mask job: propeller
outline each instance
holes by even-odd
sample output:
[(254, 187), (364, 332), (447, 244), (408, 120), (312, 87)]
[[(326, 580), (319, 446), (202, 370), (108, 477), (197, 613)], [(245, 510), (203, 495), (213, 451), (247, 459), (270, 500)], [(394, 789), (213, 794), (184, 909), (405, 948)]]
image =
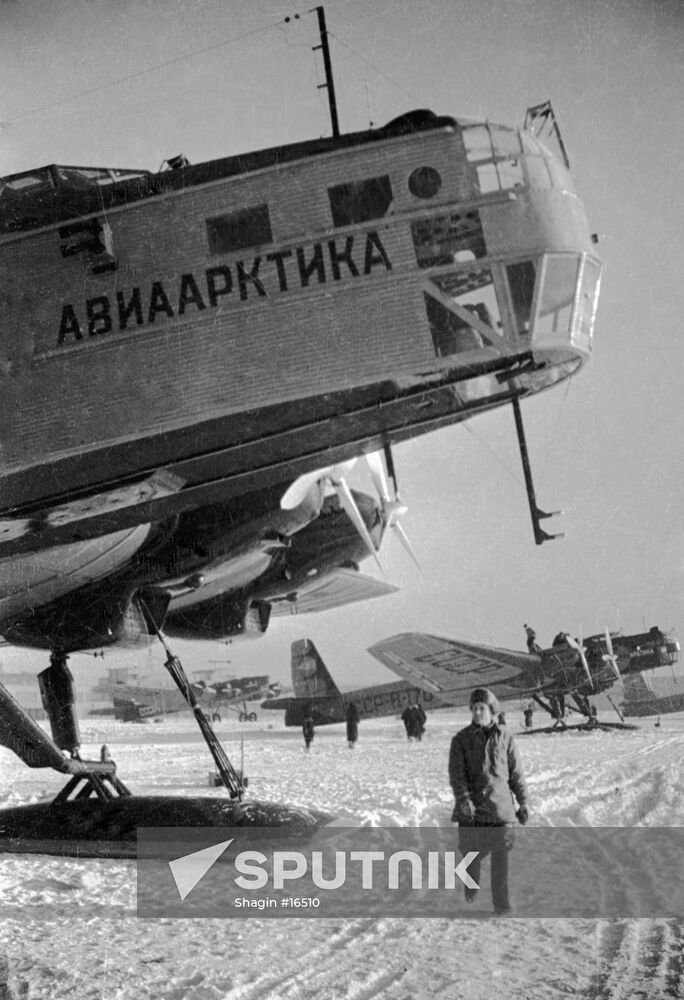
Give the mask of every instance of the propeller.
[(616, 680), (622, 681), (623, 679), (617, 663), (617, 657), (614, 653), (610, 634), (608, 629), (606, 626), (605, 634), (607, 653), (602, 655), (602, 660), (609, 663), (616, 676)]
[[(333, 466), (324, 467), (298, 477), (288, 488), (281, 499), (281, 509), (290, 510), (302, 503), (314, 486), (319, 485), (321, 503), (327, 486), (332, 486), (342, 507), (349, 516), (384, 576), (384, 569), (380, 561), (367, 528), (345, 478), (359, 459), (354, 458)], [(394, 486), (394, 499), (390, 494), (389, 486), (381, 453), (377, 452), (365, 454), (359, 458), (364, 462), (381, 504), (382, 516), (387, 527), (390, 527), (420, 572), (420, 566), (406, 533), (399, 522), (408, 509), (400, 500), (392, 457), (389, 445), (385, 445), (384, 451), (388, 470)]]
[(389, 446), (386, 446), (385, 452), (391, 472), (394, 485), (394, 499), (390, 498), (389, 488), (381, 454), (377, 452), (366, 454), (364, 458), (371, 478), (381, 502), (383, 515), (389, 528), (393, 530), (399, 541), (420, 572), (422, 572), (419, 563), (404, 529), (398, 521), (409, 509), (401, 502), (396, 484)]
[(356, 462), (355, 458), (334, 466), (324, 467), (298, 477), (288, 488), (281, 499), (280, 505), (283, 510), (292, 510), (302, 503), (313, 487), (318, 485), (322, 502), (327, 483), (333, 488), (341, 506), (352, 522), (384, 576), (384, 569), (377, 553), (371, 537), (345, 478), (345, 474), (349, 472)]
[(582, 665), (592, 689), (594, 691), (594, 684), (585, 655), (585, 652), (580, 631), (580, 637), (579, 641), (573, 638), (569, 634), (565, 639), (570, 646), (578, 651)]

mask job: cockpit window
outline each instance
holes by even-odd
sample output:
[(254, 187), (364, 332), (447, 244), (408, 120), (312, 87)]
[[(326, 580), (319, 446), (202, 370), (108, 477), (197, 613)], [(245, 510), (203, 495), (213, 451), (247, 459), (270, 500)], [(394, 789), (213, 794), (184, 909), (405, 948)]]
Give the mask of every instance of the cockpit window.
[(535, 263), (529, 260), (508, 265), (506, 269), (515, 319), (518, 334), (529, 334), (536, 273)]
[(473, 165), (478, 191), (483, 194), (524, 186), (524, 176), (522, 162), (522, 145), (518, 130), (490, 124), (472, 125), (463, 128), (463, 139), (468, 161)]
[(425, 295), (426, 309), (436, 354), (440, 356), (491, 347), (500, 342), (502, 334), (502, 322), (491, 270), (486, 266), (431, 276)]
[(576, 255), (558, 255), (545, 256), (543, 274), (539, 296), (535, 326), (535, 336), (554, 335), (570, 331), (580, 260)]
[(521, 151), (521, 142), (518, 129), (507, 128), (500, 126), (489, 126), (492, 134), (495, 154), (499, 157), (515, 157), (519, 155)]
[(487, 125), (468, 126), (463, 129), (463, 138), (467, 156), (470, 161), (475, 161), (487, 159), (492, 157), (493, 153), (491, 138)]

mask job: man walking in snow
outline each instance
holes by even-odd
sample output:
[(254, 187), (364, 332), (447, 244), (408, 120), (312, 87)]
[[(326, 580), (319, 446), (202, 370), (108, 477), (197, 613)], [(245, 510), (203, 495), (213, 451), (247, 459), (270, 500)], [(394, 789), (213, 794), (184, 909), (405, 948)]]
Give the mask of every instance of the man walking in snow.
[[(455, 798), (453, 818), (459, 825), (459, 849), (464, 856), (472, 850), (479, 854), (470, 864), (468, 870), (472, 879), (479, 884), (481, 860), (491, 854), (491, 888), (495, 912), (500, 915), (512, 912), (508, 890), (508, 854), (514, 843), (514, 825), (518, 822), (524, 825), (528, 820), (527, 791), (521, 760), (513, 737), (507, 729), (497, 723), (498, 703), (492, 692), (484, 688), (477, 688), (470, 695), (472, 723), (452, 738), (449, 761), (449, 779)], [(478, 889), (465, 888), (465, 899), (473, 903)]]

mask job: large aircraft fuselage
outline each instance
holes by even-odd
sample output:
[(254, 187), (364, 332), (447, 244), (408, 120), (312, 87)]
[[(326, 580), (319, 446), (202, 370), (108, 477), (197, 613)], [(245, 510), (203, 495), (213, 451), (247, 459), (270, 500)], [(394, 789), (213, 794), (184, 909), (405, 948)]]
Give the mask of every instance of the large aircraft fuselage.
[[(110, 532), (249, 492), (383, 444), (411, 437), (561, 381), (579, 369), (590, 353), (599, 274), (583, 209), (565, 169), (529, 132), (417, 112), (375, 131), (297, 144), (153, 175), (51, 166), (5, 179), (0, 200), (0, 265), (4, 303), (0, 332), (0, 471), (4, 512), (40, 512), (56, 502), (131, 483), (163, 466), (182, 487), (132, 503), (111, 500), (106, 524)], [(70, 540), (68, 524), (48, 524), (37, 542), (31, 529), (0, 531), (0, 556)]]

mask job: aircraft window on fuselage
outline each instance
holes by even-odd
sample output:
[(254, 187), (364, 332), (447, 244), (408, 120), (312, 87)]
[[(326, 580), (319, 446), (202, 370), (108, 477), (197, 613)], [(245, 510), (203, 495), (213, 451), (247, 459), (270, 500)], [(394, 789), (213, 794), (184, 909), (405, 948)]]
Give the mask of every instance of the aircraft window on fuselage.
[(496, 165), (499, 176), (499, 183), (502, 190), (506, 190), (524, 185), (524, 178), (521, 157), (514, 159), (507, 159), (498, 161)]
[(380, 218), (386, 215), (393, 201), (393, 195), (389, 176), (386, 175), (334, 186), (328, 189), (328, 194), (333, 222), (336, 227), (340, 227), (369, 221)]
[(536, 274), (534, 261), (524, 261), (508, 265), (506, 269), (518, 334), (528, 334), (529, 330)]
[(462, 134), (468, 160), (474, 161), (491, 158), (494, 152), (493, 150), (490, 132), (485, 124), (476, 126), (464, 127)]
[(210, 252), (216, 254), (228, 253), (255, 246), (272, 243), (273, 241), (268, 205), (263, 204), (217, 217), (207, 219), (206, 223)]
[(485, 194), (497, 191), (500, 189), (499, 177), (495, 162), (479, 163), (476, 168), (477, 183), (480, 194)]
[(434, 216), (413, 221), (411, 228), (413, 240), (419, 267), (433, 267), (486, 256), (486, 247), (479, 212), (475, 210), (468, 212)]
[(50, 175), (48, 170), (41, 170), (29, 174), (25, 174), (15, 177), (3, 178), (0, 184), (0, 196), (10, 196), (14, 194), (32, 192), (37, 191), (41, 188), (47, 189), (53, 187)]
[(425, 293), (426, 308), (435, 350), (438, 356), (475, 350), (493, 346), (502, 337), (502, 322), (491, 271), (487, 268), (477, 268), (435, 276), (429, 280), (433, 290)]
[(484, 339), (480, 333), (467, 323), (465, 319), (455, 314), (426, 292), (424, 296), (430, 330), (436, 355), (440, 357), (481, 349), (485, 346)]
[(578, 311), (575, 323), (577, 333), (591, 341), (595, 319), (598, 300), (601, 267), (598, 261), (587, 256), (583, 262), (580, 290), (578, 301)]
[(498, 126), (478, 125), (464, 128), (462, 133), (468, 161), (474, 166), (477, 187), (481, 195), (524, 186), (525, 180), (523, 172), (521, 153), (522, 145), (518, 130)]
[(86, 184), (90, 186), (96, 185), (100, 187), (111, 185), (125, 179), (149, 176), (149, 171), (119, 170), (104, 168), (76, 167), (55, 167), (60, 185), (70, 186)]
[(546, 255), (545, 260), (541, 288), (534, 327), (534, 336), (564, 333), (570, 332), (578, 276), (579, 258), (573, 255)]
[(521, 141), (517, 129), (507, 128), (500, 126), (490, 126), (492, 133), (495, 155), (503, 157), (518, 157), (521, 151)]

